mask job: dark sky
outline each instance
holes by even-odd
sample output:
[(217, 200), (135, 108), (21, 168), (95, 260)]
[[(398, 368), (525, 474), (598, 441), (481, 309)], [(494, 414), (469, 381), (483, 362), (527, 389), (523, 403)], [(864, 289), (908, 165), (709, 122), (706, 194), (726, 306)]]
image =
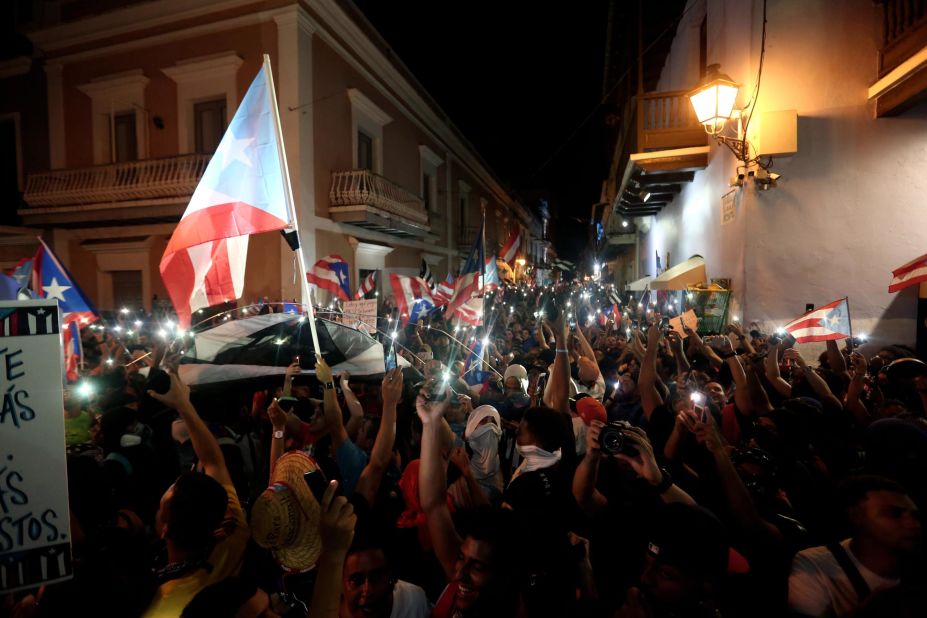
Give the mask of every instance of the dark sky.
[(608, 164), (607, 132), (600, 110), (566, 143), (601, 100), (608, 0), (584, 0), (549, 3), (502, 0), (404, 1), (354, 0), (357, 5), (510, 190), (529, 208), (544, 194), (551, 200), (553, 238), (560, 254), (576, 258), (587, 237), (590, 206), (597, 201)]

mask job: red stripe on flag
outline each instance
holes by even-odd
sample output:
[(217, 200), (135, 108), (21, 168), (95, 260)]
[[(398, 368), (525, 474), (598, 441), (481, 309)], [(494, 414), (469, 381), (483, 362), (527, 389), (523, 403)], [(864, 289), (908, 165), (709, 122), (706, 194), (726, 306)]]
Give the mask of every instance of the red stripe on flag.
[(206, 274), (204, 281), (205, 292), (210, 306), (221, 303), (235, 296), (233, 277), (228, 256), (227, 239), (221, 239), (213, 242), (212, 255), (212, 266)]
[(283, 229), (288, 223), (261, 209), (242, 202), (233, 202), (212, 206), (196, 211), (185, 217), (179, 222), (166, 249), (165, 254), (178, 252), (189, 247), (224, 238), (247, 235)]

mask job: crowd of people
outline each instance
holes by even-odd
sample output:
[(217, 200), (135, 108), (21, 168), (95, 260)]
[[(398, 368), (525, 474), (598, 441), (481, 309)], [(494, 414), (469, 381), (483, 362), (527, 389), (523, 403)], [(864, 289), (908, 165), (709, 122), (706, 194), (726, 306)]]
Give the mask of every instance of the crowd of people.
[(732, 323), (716, 334), (672, 330), (654, 306), (602, 314), (611, 305), (578, 282), (545, 288), (503, 287), (487, 302), (483, 326), (468, 327), (439, 310), (410, 325), (397, 311), (386, 309), (382, 337), (389, 367), (376, 381), (337, 374), (321, 359), (311, 374), (295, 363), (271, 383), (240, 383), (191, 391), (178, 374), (177, 361), (152, 333), (135, 332), (130, 346), (85, 329), (86, 371), (98, 374), (93, 397), (70, 392), (65, 401), (74, 579), (6, 597), (3, 610), (15, 616), (62, 616), (79, 609), (101, 616), (268, 617), (426, 617), (917, 616), (927, 609), (927, 581), (920, 506), (927, 497), (927, 366), (906, 346), (829, 341), (816, 359), (790, 338)]

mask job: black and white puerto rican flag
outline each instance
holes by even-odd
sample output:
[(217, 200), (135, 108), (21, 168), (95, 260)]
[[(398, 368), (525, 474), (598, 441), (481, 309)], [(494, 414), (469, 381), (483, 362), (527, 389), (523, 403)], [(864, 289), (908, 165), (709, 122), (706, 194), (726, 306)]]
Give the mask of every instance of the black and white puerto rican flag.
[[(308, 319), (297, 314), (273, 313), (226, 322), (196, 334), (181, 360), (180, 375), (187, 384), (196, 385), (214, 384), (284, 374), (286, 367), (298, 356), (304, 373), (314, 374), (315, 356)], [(318, 337), (322, 355), (335, 374), (345, 371), (358, 376), (381, 374), (385, 372), (383, 345), (365, 333), (341, 324), (317, 318)]]
[(554, 260), (553, 264), (555, 268), (562, 271), (569, 272), (575, 270), (575, 264), (571, 261), (560, 259), (559, 258)]
[(433, 275), (427, 262), (423, 258), (422, 261), (420, 273), (420, 277), (428, 284), (429, 288), (433, 290), (435, 285), (435, 280)]

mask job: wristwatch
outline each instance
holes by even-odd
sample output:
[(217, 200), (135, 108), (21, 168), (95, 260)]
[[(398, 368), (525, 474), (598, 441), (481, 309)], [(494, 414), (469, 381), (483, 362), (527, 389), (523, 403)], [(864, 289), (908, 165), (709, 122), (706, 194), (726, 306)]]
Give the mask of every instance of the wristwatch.
[(331, 390), (335, 388), (335, 383), (333, 382), (328, 382), (324, 384), (325, 391), (326, 390)]
[(284, 430), (275, 430), (273, 433), (273, 438), (276, 439), (283, 439), (285, 434)]
[(673, 484), (673, 480), (670, 474), (667, 469), (661, 467), (660, 469), (662, 476), (660, 483), (659, 483), (653, 487), (655, 492), (658, 494), (662, 494), (669, 490)]

